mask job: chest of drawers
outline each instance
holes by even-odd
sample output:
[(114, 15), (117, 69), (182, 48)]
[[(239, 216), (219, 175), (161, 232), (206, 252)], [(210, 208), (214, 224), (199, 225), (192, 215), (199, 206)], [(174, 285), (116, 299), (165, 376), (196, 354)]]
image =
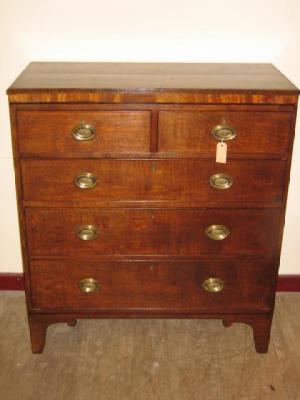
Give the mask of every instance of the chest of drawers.
[[(272, 66), (267, 64), (125, 64), (99, 63), (31, 63), (8, 90), (11, 119), (21, 240), (25, 278), (28, 315), (33, 353), (43, 352), (48, 324), (64, 322), (74, 326), (78, 318), (219, 318), (227, 326), (237, 321), (252, 325), (257, 352), (266, 352), (268, 348), (281, 246), (298, 96), (298, 89)], [(227, 163), (216, 163), (216, 146), (222, 142), (227, 144)]]

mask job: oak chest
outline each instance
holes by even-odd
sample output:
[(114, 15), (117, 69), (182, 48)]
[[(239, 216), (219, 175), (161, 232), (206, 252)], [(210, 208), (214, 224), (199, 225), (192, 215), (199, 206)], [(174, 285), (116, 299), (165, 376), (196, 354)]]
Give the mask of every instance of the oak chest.
[(284, 220), (298, 96), (298, 89), (272, 66), (267, 64), (152, 64), (74, 63), (31, 63), (8, 90), (11, 118), (20, 226), (32, 351), (36, 353), (43, 351), (48, 324), (59, 322), (75, 325), (78, 318), (218, 318), (227, 326), (234, 322), (243, 322), (252, 325), (256, 351), (267, 352), (271, 326)]

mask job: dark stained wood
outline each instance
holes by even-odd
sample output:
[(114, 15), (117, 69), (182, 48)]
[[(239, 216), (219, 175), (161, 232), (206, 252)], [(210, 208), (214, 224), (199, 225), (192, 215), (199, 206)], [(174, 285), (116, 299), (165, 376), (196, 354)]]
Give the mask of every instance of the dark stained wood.
[[(49, 310), (71, 310), (78, 309), (90, 311), (133, 309), (159, 311), (170, 309), (179, 312), (183, 311), (208, 312), (270, 312), (273, 305), (273, 292), (270, 285), (265, 285), (264, 281), (271, 281), (277, 268), (272, 261), (265, 261), (261, 264), (256, 260), (235, 258), (227, 260), (210, 260), (183, 262), (169, 261), (103, 262), (88, 259), (84, 261), (79, 259), (67, 260), (63, 259), (55, 260), (31, 260), (32, 303), (34, 308)], [(207, 292), (202, 288), (203, 282), (209, 277), (217, 277), (224, 281), (224, 289), (216, 293)], [(93, 293), (83, 293), (79, 287), (80, 281), (86, 278), (94, 278), (101, 284), (101, 288)]]
[(230, 315), (223, 319), (223, 324), (226, 328), (232, 325), (232, 323), (237, 322), (245, 323), (251, 326), (253, 330), (253, 335), (256, 351), (259, 353), (267, 353), (270, 339), (270, 335), (272, 320), (272, 315), (250, 316), (246, 316)]
[(290, 145), (290, 132), (293, 113), (267, 112), (242, 112), (228, 111), (224, 110), (219, 112), (213, 111), (198, 112), (194, 111), (165, 111), (159, 113), (159, 151), (167, 152), (190, 151), (202, 153), (208, 153), (215, 157), (217, 141), (211, 133), (212, 130), (216, 125), (227, 124), (233, 127), (236, 131), (237, 135), (234, 139), (227, 141), (228, 149), (228, 155), (236, 153), (243, 154), (247, 156), (252, 153), (275, 153), (280, 157), (284, 156), (288, 152)]
[(32, 352), (36, 354), (42, 353), (45, 345), (46, 338), (46, 334), (49, 323), (48, 321), (40, 321), (35, 318), (31, 316), (29, 316), (29, 321), (30, 335)]
[(42, 353), (46, 339), (46, 332), (49, 325), (60, 322), (64, 322), (69, 324), (75, 314), (79, 318), (89, 319), (96, 318), (103, 318), (107, 319), (120, 318), (150, 319), (154, 318), (167, 319), (171, 318), (208, 319), (222, 319), (225, 326), (229, 326), (235, 322), (239, 322), (247, 324), (251, 326), (253, 330), (253, 335), (255, 342), (255, 348), (258, 353), (266, 353), (268, 349), (270, 334), (270, 324), (272, 320), (272, 313), (250, 314), (229, 314), (221, 313), (205, 313), (189, 312), (174, 310), (169, 310), (165, 309), (161, 311), (155, 311), (148, 309), (142, 311), (129, 309), (131, 310), (109, 311), (100, 311), (85, 312), (75, 310), (71, 313), (60, 310), (59, 313), (53, 312), (46, 310), (42, 313), (39, 311), (31, 313), (29, 321), (32, 349), (32, 353)]
[(151, 115), (151, 127), (150, 146), (150, 151), (153, 153), (157, 153), (158, 149), (158, 116), (159, 114), (157, 110), (152, 110)]
[[(96, 112), (68, 111), (51, 111), (20, 111), (16, 114), (19, 131), (19, 146), (22, 156), (27, 154), (40, 156), (47, 155), (65, 156), (65, 154), (90, 157), (104, 153), (144, 153), (150, 151), (150, 113), (145, 111), (100, 111)], [(166, 111), (160, 112), (158, 117), (156, 112), (152, 111), (151, 126), (151, 151), (172, 152), (194, 152), (203, 153), (215, 158), (216, 140), (211, 133), (213, 127), (222, 123), (226, 123), (234, 127), (237, 131), (237, 137), (228, 143), (229, 149), (229, 156), (233, 154), (248, 155), (252, 153), (275, 154), (279, 157), (285, 157), (288, 151), (290, 144), (289, 132), (291, 128), (293, 113), (281, 112), (256, 112), (223, 110), (225, 111)], [(72, 129), (82, 121), (91, 124), (96, 128), (96, 137), (92, 140), (84, 142), (75, 140), (71, 134)], [(157, 117), (159, 121), (159, 127), (157, 132)], [(260, 146), (256, 146), (259, 140)]]
[(13, 156), (15, 175), (15, 182), (17, 203), (18, 219), (19, 224), (20, 244), (21, 250), (24, 275), (25, 291), (26, 303), (29, 317), (30, 303), (30, 285), (29, 262), (29, 256), (27, 246), (26, 231), (25, 214), (25, 210), (22, 205), (23, 199), (23, 191), (21, 171), (20, 162), (20, 157), (18, 149), (17, 130), (16, 110), (14, 105), (10, 103), (9, 107), (10, 115), (11, 132), (12, 146)]
[[(73, 327), (78, 318), (222, 318), (225, 325), (240, 321), (252, 325), (257, 352), (267, 352), (273, 311), (286, 203), (298, 97), (299, 90), (270, 64), (172, 64), (32, 63), (7, 91), (9, 97), (21, 240), (29, 321), (33, 352), (43, 352), (48, 324), (64, 322)], [(225, 122), (237, 129), (237, 138), (228, 143), (228, 159), (225, 165), (214, 162), (216, 141), (210, 133), (213, 126)], [(89, 142), (75, 142), (70, 130), (82, 120), (96, 126), (96, 138)], [(209, 185), (209, 176), (222, 172), (231, 175), (235, 183), (230, 189), (220, 192)], [(212, 224), (225, 224), (231, 233), (224, 241), (213, 241), (205, 235), (205, 227)], [(98, 178), (94, 189), (82, 190), (75, 187), (74, 178), (80, 172), (93, 172)], [(99, 237), (88, 242), (79, 239), (75, 230), (82, 224), (95, 224), (99, 229)], [(100, 280), (103, 286), (99, 292), (85, 295), (79, 288), (79, 280), (90, 277)], [(219, 277), (226, 285), (221, 293), (208, 293), (203, 290), (201, 282), (208, 277)]]
[(31, 63), (7, 91), (11, 103), (36, 103), (53, 102), (62, 103), (66, 102), (131, 103), (230, 103), (239, 104), (243, 103), (262, 104), (297, 104), (298, 89), (270, 64), (172, 64), (112, 63)]
[[(26, 224), (28, 228), (28, 244), (30, 254), (34, 256), (67, 255), (142, 255), (158, 255), (195, 256), (206, 253), (212, 256), (216, 254), (266, 254), (277, 251), (277, 234), (279, 226), (278, 218), (281, 211), (277, 209), (256, 209), (244, 210), (234, 209), (226, 210), (222, 209), (202, 210), (197, 209), (177, 210), (149, 209), (145, 210), (129, 209), (109, 209), (105, 210), (83, 209), (54, 209), (50, 210), (36, 209), (26, 209)], [(207, 227), (214, 224), (224, 225), (231, 231), (230, 235), (223, 240), (212, 240), (204, 233)], [(76, 230), (79, 225), (96, 225), (100, 231), (97, 239), (85, 241), (77, 237)]]
[[(101, 152), (149, 152), (150, 142), (150, 113), (146, 111), (99, 111), (95, 112), (71, 111), (20, 111), (17, 113), (18, 135), (18, 143), (21, 154), (28, 153), (38, 155), (42, 155), (45, 153), (50, 153), (62, 156), (66, 153), (77, 153), (84, 152), (92, 155), (94, 151)], [(71, 133), (76, 126), (80, 125), (82, 121), (94, 127), (96, 131), (95, 137), (91, 140), (87, 141), (79, 141), (75, 139)]]
[[(24, 273), (0, 273), (0, 290), (9, 291), (22, 291), (25, 289), (24, 282)], [(278, 277), (277, 288), (277, 292), (300, 292), (300, 275), (286, 275), (280, 274)]]
[(123, 90), (144, 92), (146, 90), (159, 90), (168, 89), (177, 90), (181, 89), (198, 90), (226, 90), (230, 91), (239, 90), (269, 90), (297, 92), (297, 88), (271, 64), (232, 64), (162, 63), (99, 63), (93, 62), (89, 63), (59, 62), (32, 62), (8, 89), (8, 94), (24, 90), (64, 90), (68, 89), (72, 91), (81, 89), (91, 91), (104, 90)]
[(264, 112), (262, 111), (273, 112), (290, 112), (294, 113), (295, 109), (294, 105), (288, 103), (282, 104), (242, 104), (225, 104), (225, 105), (216, 103), (208, 104), (180, 104), (176, 103), (164, 104), (155, 103), (149, 104), (126, 104), (108, 103), (104, 104), (100, 103), (96, 104), (91, 102), (85, 103), (53, 103), (25, 104), (21, 103), (12, 105), (15, 111), (82, 111), (160, 111), (222, 111), (220, 112), (229, 111), (257, 111)]
[[(27, 159), (22, 161), (22, 171), (24, 186), (24, 201), (34, 201), (65, 202), (67, 205), (74, 201), (79, 206), (94, 205), (96, 201), (101, 202), (143, 201), (144, 206), (148, 201), (151, 205), (156, 201), (183, 202), (214, 202), (222, 206), (226, 203), (255, 202), (263, 205), (274, 202), (281, 203), (283, 195), (282, 189), (285, 171), (285, 161), (251, 161), (247, 160), (232, 161), (224, 165), (216, 164), (214, 160), (201, 160), (197, 159), (187, 160), (180, 159), (174, 160), (48, 160)], [(235, 183), (227, 190), (219, 190), (212, 187), (209, 182), (210, 177), (221, 172), (230, 175)], [(74, 183), (74, 179), (82, 172), (91, 172), (97, 177), (97, 185), (90, 189), (80, 189)]]
[[(209, 209), (220, 208), (220, 203), (216, 201), (210, 203), (202, 201), (183, 202), (165, 201), (153, 201), (150, 205), (153, 209), (159, 208), (166, 209), (184, 209), (191, 208), (189, 209), (202, 208)], [(93, 207), (101, 209), (102, 208), (106, 209), (109, 208), (116, 209), (123, 208), (127, 209), (128, 208), (143, 209), (150, 206), (148, 202), (140, 201), (94, 201), (92, 205), (90, 201), (81, 205), (81, 209)], [(58, 209), (66, 207), (69, 208), (78, 208), (78, 201), (73, 202), (57, 201), (54, 203), (51, 201), (24, 201), (23, 204), (25, 208), (41, 208)], [(257, 201), (253, 201), (251, 202), (244, 202), (242, 206), (243, 209), (263, 208), (279, 208), (282, 206), (282, 202), (275, 202), (262, 204)], [(223, 208), (235, 209), (238, 203), (230, 202), (222, 203)]]
[(30, 334), (31, 344), (32, 353), (37, 354), (42, 353), (45, 345), (46, 339), (47, 330), (48, 326), (54, 323), (59, 322), (65, 322), (72, 327), (76, 325), (76, 319), (69, 317), (64, 318), (59, 321), (54, 318), (40, 318), (35, 315), (29, 315), (28, 320), (30, 330)]
[(69, 320), (67, 323), (68, 326), (73, 327), (77, 325), (77, 320), (75, 319), (73, 320)]

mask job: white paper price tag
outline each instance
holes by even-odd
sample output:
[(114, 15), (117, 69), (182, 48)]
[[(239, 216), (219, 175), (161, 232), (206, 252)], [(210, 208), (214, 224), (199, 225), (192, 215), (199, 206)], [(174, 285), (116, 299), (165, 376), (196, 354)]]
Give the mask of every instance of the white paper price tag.
[(219, 142), (217, 145), (216, 152), (216, 161), (217, 163), (221, 163), (225, 164), (226, 163), (227, 155), (227, 144), (223, 142)]

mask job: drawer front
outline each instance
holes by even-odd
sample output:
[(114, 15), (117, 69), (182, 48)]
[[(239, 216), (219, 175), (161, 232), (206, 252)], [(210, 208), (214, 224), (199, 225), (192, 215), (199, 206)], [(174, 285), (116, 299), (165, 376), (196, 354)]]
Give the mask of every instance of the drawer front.
[[(31, 283), (32, 291), (31, 296), (33, 307), (44, 309), (87, 309), (136, 310), (156, 311), (211, 312), (225, 312), (269, 311), (273, 303), (273, 288), (275, 284), (276, 267), (269, 262), (255, 260), (239, 259), (222, 261), (218, 260), (205, 260), (197, 262), (151, 261), (128, 261), (100, 262), (86, 258), (72, 261), (64, 259), (56, 260), (37, 260), (31, 261)], [(204, 289), (203, 285), (206, 280), (206, 289), (223, 289), (218, 292), (210, 292)], [(217, 285), (215, 281), (207, 284), (208, 278), (218, 278)], [(94, 279), (87, 283), (87, 279)], [(92, 290), (87, 293), (83, 290)]]
[[(160, 210), (150, 209), (47, 209), (26, 209), (26, 218), (29, 249), (31, 256), (66, 255), (159, 255), (198, 256), (203, 253), (214, 254), (265, 254), (276, 250), (279, 232), (280, 214), (280, 209), (221, 209), (201, 210), (185, 209), (181, 210), (171, 209)], [(209, 233), (214, 239), (209, 237), (205, 230), (213, 225), (223, 225), (228, 229), (217, 227), (210, 228)], [(81, 237), (86, 234), (90, 240)]]
[(284, 112), (248, 112), (226, 111), (222, 112), (218, 111), (164, 111), (159, 113), (159, 152), (196, 152), (209, 154), (215, 158), (217, 140), (212, 134), (212, 130), (217, 126), (223, 124), (229, 125), (236, 131), (236, 138), (227, 141), (228, 147), (228, 156), (236, 154), (246, 155), (253, 154), (271, 154), (281, 156), (286, 156), (289, 150), (291, 138), (290, 139), (292, 114)]
[[(262, 203), (278, 202), (282, 200), (285, 171), (285, 161), (251, 160), (237, 161), (233, 160), (225, 165), (216, 164), (213, 160), (184, 159), (169, 160), (31, 160), (22, 160), (22, 170), (24, 194), (24, 199), (30, 201), (76, 201), (79, 205), (91, 201), (163, 201), (192, 202), (216, 202), (222, 205), (227, 202), (241, 202), (250, 201)], [(96, 184), (93, 188), (82, 189), (74, 184), (75, 179), (84, 171), (93, 174), (96, 178)], [(224, 174), (231, 179), (232, 185), (224, 190), (212, 186), (213, 181), (211, 178), (220, 173)]]
[[(150, 112), (142, 111), (97, 111), (93, 112), (89, 111), (18, 111), (17, 117), (19, 148), (21, 154), (28, 154), (62, 156), (68, 156), (84, 154), (94, 155), (102, 153), (115, 153), (148, 152), (150, 140)], [(88, 129), (79, 127), (86, 124), (92, 127)], [(84, 138), (90, 140), (81, 140)], [(73, 131), (77, 126), (77, 130)], [(93, 134), (94, 138), (90, 138)]]

